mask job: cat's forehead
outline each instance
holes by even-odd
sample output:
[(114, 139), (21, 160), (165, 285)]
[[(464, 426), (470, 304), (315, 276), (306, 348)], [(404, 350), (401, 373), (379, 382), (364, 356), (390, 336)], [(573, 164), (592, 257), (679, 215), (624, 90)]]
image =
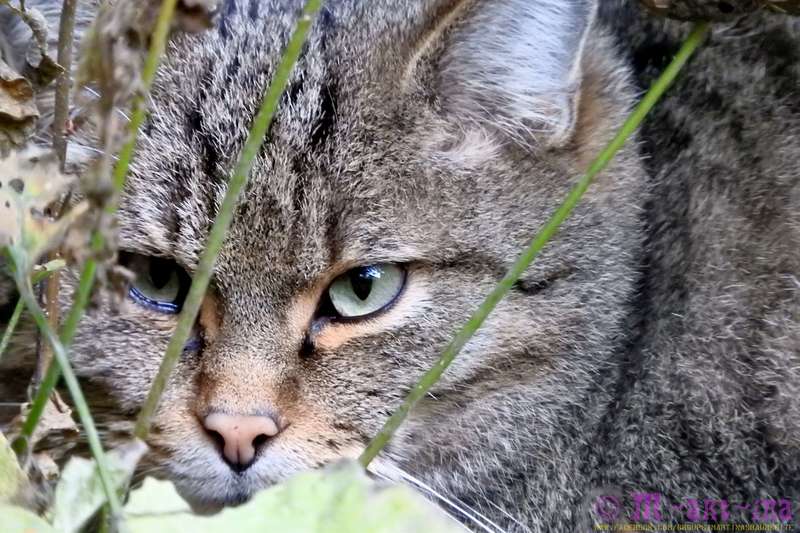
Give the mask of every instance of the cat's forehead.
[[(215, 32), (178, 39), (172, 46), (154, 90), (151, 116), (141, 135), (140, 147), (123, 202), (123, 235), (142, 251), (172, 255), (193, 263), (218, 208), (264, 92), (274, 74), (297, 12), (286, 2), (227, 2), (223, 6)], [(289, 252), (320, 245), (331, 237), (331, 222), (341, 214), (338, 199), (379, 187), (380, 177), (352, 171), (366, 157), (363, 150), (369, 139), (353, 140), (354, 86), (359, 85), (351, 79), (342, 79), (332, 60), (348, 48), (335, 41), (336, 12), (324, 10), (295, 69), (271, 129), (256, 160), (228, 241), (236, 245), (260, 249), (283, 248)]]

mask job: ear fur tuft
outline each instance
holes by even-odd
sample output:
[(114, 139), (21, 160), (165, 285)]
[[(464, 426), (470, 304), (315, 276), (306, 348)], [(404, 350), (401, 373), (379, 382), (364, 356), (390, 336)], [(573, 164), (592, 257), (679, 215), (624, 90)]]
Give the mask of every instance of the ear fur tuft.
[(467, 7), (449, 32), (439, 64), (438, 91), (447, 112), (465, 121), (491, 126), (523, 145), (545, 142), (549, 145), (560, 145), (570, 138), (575, 125), (581, 81), (581, 61), (586, 35), (593, 22), (596, 6), (594, 0), (476, 0)]

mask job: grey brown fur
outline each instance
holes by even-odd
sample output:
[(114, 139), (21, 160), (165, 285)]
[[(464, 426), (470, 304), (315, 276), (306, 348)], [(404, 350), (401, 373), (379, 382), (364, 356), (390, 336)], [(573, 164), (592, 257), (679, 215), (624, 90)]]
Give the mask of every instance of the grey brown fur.
[[(508, 267), (588, 163), (619, 127), (631, 106), (678, 48), (689, 27), (652, 18), (631, 1), (604, 0), (596, 13), (590, 1), (330, 1), (312, 35), (251, 178), (215, 273), (215, 333), (198, 328), (205, 345), (182, 359), (160, 411), (148, 468), (172, 479), (199, 508), (235, 503), (296, 471), (358, 452)], [(452, 502), (449, 509), (477, 529), (479, 523), (509, 531), (591, 531), (596, 496), (619, 495), (632, 512), (631, 492), (659, 492), (670, 503), (692, 498), (752, 502), (763, 497), (799, 499), (800, 485), (800, 22), (779, 16), (760, 14), (717, 28), (641, 131), (599, 179), (577, 211), (392, 442), (374, 468), (379, 474), (423, 483)], [(122, 247), (135, 253), (169, 257), (192, 270), (256, 107), (296, 16), (299, 1), (227, 0), (214, 32), (175, 40), (161, 72), (121, 212)], [(128, 303), (116, 315), (104, 308), (85, 318), (72, 357), (109, 443), (126, 436), (164, 351), (174, 320)], [(408, 263), (410, 280), (395, 308), (331, 349), (307, 348), (300, 304), (335, 268), (378, 262)], [(275, 413), (290, 423), (247, 471), (234, 474), (197, 421), (205, 412), (217, 410)], [(4, 401), (25, 390), (33, 329), (29, 325), (17, 336), (0, 385)], [(665, 509), (663, 519), (686, 522)]]

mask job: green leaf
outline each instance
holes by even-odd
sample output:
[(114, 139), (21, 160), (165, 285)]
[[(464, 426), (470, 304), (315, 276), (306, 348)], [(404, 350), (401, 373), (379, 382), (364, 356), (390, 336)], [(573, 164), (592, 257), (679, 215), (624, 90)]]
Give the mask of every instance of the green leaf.
[(355, 461), (346, 461), (320, 471), (301, 473), (282, 484), (259, 493), (248, 503), (240, 507), (224, 510), (215, 516), (203, 517), (191, 514), (188, 506), (175, 491), (171, 483), (147, 478), (141, 488), (133, 492), (125, 512), (131, 533), (171, 533), (175, 531), (191, 531), (195, 533), (215, 533), (229, 531), (240, 533), (260, 533), (270, 531), (285, 533), (322, 531), (334, 533), (348, 533), (356, 531), (366, 533), (400, 533), (424, 531), (428, 533), (452, 533), (466, 531), (463, 527), (430, 502), (407, 487), (381, 484), (370, 480)]
[(56, 271), (63, 269), (66, 265), (66, 261), (62, 259), (53, 259), (44, 264), (35, 266), (34, 269), (35, 273), (34, 278), (34, 282), (37, 282), (45, 278), (49, 274)]
[(0, 502), (12, 500), (18, 493), (20, 489), (27, 479), (19, 465), (17, 458), (10, 446), (4, 435), (0, 432)]
[(50, 526), (46, 521), (34, 514), (22, 508), (8, 505), (0, 504), (0, 517), (2, 517), (2, 529), (3, 533), (56, 533), (57, 530)]
[[(56, 488), (53, 510), (53, 525), (60, 532), (71, 532), (78, 531), (100, 508), (107, 500), (98, 472), (95, 461), (81, 458), (73, 457), (66, 465)], [(136, 466), (146, 450), (146, 446), (142, 441), (136, 440), (111, 451), (107, 455), (109, 474), (115, 487), (122, 487), (131, 476)]]

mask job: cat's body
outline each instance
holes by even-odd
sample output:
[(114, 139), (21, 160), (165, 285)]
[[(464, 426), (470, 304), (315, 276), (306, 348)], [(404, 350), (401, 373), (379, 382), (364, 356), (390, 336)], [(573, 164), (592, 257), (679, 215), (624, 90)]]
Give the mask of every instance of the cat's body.
[[(357, 453), (508, 267), (595, 155), (615, 133), (640, 91), (660, 72), (687, 33), (688, 26), (652, 20), (631, 2), (603, 1), (594, 24), (591, 2), (466, 1), (332, 2), (317, 24), (255, 169), (216, 270), (214, 289), (201, 315), (197, 344), (182, 359), (162, 406), (149, 462), (200, 507), (234, 503), (298, 470)], [(800, 24), (787, 18), (759, 15), (716, 30), (645, 125), (640, 143), (631, 142), (591, 188), (581, 206), (375, 463), (378, 474), (413, 480), (446, 497), (469, 524), (523, 531), (589, 531), (598, 497), (618, 497), (630, 518), (636, 493), (660, 493), (663, 520), (688, 521), (669, 507), (692, 498), (751, 504), (761, 498), (800, 499)], [(165, 61), (121, 212), (122, 248), (133, 253), (171, 258), (191, 271), (258, 103), (292, 25), (300, 1), (225, 1), (216, 30), (178, 40)], [(109, 443), (126, 434), (159, 363), (175, 319), (128, 301), (116, 317), (101, 309), (85, 319), (72, 358)], [(406, 288), (386, 310), (364, 321), (319, 321), (320, 300), (332, 280), (352, 267), (379, 263), (407, 264)], [(281, 432), (259, 445), (255, 463), (237, 473), (224, 462), (207, 420), (214, 413), (268, 417)], [(17, 337), (0, 384), (0, 398), (18, 398), (27, 380), (32, 327)], [(752, 515), (732, 511), (730, 521), (753, 522)]]

